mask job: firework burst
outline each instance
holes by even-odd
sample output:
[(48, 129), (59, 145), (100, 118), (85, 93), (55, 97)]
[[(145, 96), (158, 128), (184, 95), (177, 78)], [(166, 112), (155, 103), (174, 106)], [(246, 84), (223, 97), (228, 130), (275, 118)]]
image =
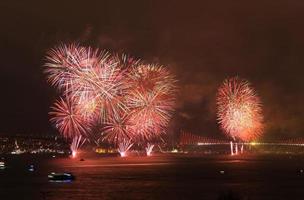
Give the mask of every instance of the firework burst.
[(88, 126), (82, 116), (76, 103), (70, 99), (63, 100), (65, 99), (59, 98), (61, 99), (56, 101), (53, 107), (50, 108), (54, 111), (49, 112), (52, 117), (50, 122), (53, 122), (60, 132), (65, 138), (74, 138), (75, 136), (80, 137), (78, 136), (86, 135), (88, 131)]
[(117, 114), (109, 116), (110, 117), (104, 125), (102, 132), (103, 140), (105, 140), (109, 142), (117, 145), (126, 140), (131, 140), (129, 139), (133, 138), (133, 134), (129, 120), (128, 115), (124, 114), (124, 116), (120, 116), (123, 114)]
[[(63, 92), (75, 92), (72, 90), (78, 89), (83, 85), (84, 81), (83, 76), (88, 68), (92, 68), (99, 64), (102, 60), (97, 61), (100, 56), (98, 51), (93, 52), (91, 48), (85, 48), (80, 46), (76, 44), (72, 44), (70, 45), (62, 45), (55, 48), (49, 51), (46, 57), (47, 61), (48, 62), (44, 65), (48, 68), (44, 71), (48, 74), (48, 81), (53, 85), (61, 90), (61, 89), (66, 90)], [(106, 54), (103, 56), (106, 58)]]
[(123, 98), (129, 86), (126, 82), (125, 75), (126, 77), (126, 70), (122, 69), (117, 60), (113, 58), (107, 53), (99, 50), (93, 50), (90, 48), (85, 48), (74, 44), (67, 46), (60, 46), (52, 50), (48, 53), (46, 67), (48, 68), (44, 71), (47, 73), (49, 82), (60, 90), (63, 90), (63, 94), (73, 97), (73, 100), (78, 101), (79, 104), (85, 105), (89, 102), (95, 105), (94, 110), (98, 110), (100, 113), (100, 119), (105, 122), (107, 115), (110, 115), (120, 109), (125, 110), (127, 109), (124, 103)]
[(263, 119), (260, 99), (256, 94), (247, 81), (234, 77), (235, 78), (226, 79), (220, 87), (218, 91), (217, 98), (217, 108), (218, 120), (220, 125), (224, 132), (230, 136), (235, 140), (238, 139), (244, 141), (249, 141), (257, 137), (262, 134), (263, 127), (262, 123)]
[(175, 83), (174, 78), (167, 70), (160, 66), (154, 65), (141, 65), (131, 71), (131, 76), (133, 88), (129, 93), (127, 97), (127, 104), (131, 111), (130, 120), (133, 124), (134, 132), (139, 136), (145, 139), (148, 139), (152, 137), (158, 136), (163, 133), (165, 128), (168, 124), (171, 118), (172, 113), (174, 109), (174, 101), (175, 103), (174, 94), (176, 90), (174, 83)]
[(63, 135), (67, 138), (84, 137), (91, 128), (102, 127), (101, 132), (102, 140), (113, 144), (118, 147), (122, 145), (128, 147), (133, 145), (126, 145), (126, 141), (139, 142), (146, 141), (159, 136), (164, 132), (171, 118), (174, 107), (174, 98), (176, 90), (175, 83), (175, 79), (167, 69), (161, 66), (144, 64), (137, 60), (125, 55), (120, 56), (116, 55), (111, 55), (105, 51), (80, 46), (76, 44), (69, 45), (60, 45), (47, 53), (46, 72), (49, 82), (61, 92), (65, 100), (59, 99), (52, 108), (52, 121)]

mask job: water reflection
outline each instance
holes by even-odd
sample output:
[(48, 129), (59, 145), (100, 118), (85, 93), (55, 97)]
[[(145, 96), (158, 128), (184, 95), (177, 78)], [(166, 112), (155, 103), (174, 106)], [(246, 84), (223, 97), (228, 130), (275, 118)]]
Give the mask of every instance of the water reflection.
[[(296, 157), (292, 159), (275, 156), (236, 158), (221, 156), (209, 156), (205, 157), (195, 156), (166, 156), (118, 158), (87, 158), (83, 161), (66, 158), (43, 158), (16, 157), (8, 159), (9, 167), (0, 173), (0, 191), (1, 199), (30, 199), (66, 200), (71, 199), (75, 200), (86, 199), (90, 200), (111, 199), (224, 199), (280, 199), (287, 195), (293, 200), (292, 195), (304, 195), (302, 188), (303, 180), (300, 170), (304, 168), (304, 158)], [(70, 172), (76, 177), (75, 181), (68, 183), (49, 182), (47, 176), (51, 171), (60, 172)], [(35, 172), (28, 172), (29, 163), (35, 166)]]

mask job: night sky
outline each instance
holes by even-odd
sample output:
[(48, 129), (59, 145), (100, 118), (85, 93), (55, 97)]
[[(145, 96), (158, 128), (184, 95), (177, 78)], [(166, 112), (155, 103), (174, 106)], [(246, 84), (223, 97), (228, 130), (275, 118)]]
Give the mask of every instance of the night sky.
[(172, 122), (172, 130), (177, 131), (182, 129), (199, 135), (222, 137), (221, 132), (217, 126), (215, 112), (215, 97), (217, 88), (226, 77), (237, 75), (250, 81), (262, 100), (265, 118), (265, 138), (291, 138), (304, 137), (304, 11), (304, 1), (293, 0), (251, 1), (238, 0), (234, 1), (167, 1), (163, 0), (113, 1), (82, 1), (87, 4), (80, 4), (73, 1), (23, 1), (5, 0), (0, 2), (0, 25), (1, 29), (0, 44), (0, 86), (1, 96), (0, 133), (9, 134), (44, 134), (57, 133), (50, 124), (48, 114), (50, 106), (58, 96), (55, 89), (47, 84), (43, 70), (44, 57), (47, 50), (61, 42), (77, 42), (117, 52), (124, 52), (137, 58), (166, 65), (176, 74), (180, 88), (176, 113)]

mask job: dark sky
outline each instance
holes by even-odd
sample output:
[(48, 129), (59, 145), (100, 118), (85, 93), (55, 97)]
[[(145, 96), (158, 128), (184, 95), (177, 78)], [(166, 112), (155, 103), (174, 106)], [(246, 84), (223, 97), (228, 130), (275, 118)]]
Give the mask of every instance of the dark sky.
[(57, 96), (56, 91), (47, 84), (43, 72), (44, 55), (49, 48), (61, 42), (78, 42), (82, 44), (96, 46), (112, 51), (125, 52), (138, 58), (142, 58), (150, 62), (157, 62), (170, 67), (179, 80), (180, 91), (177, 111), (173, 123), (176, 130), (183, 129), (197, 134), (221, 136), (221, 132), (216, 125), (215, 106), (215, 96), (217, 87), (226, 77), (237, 75), (250, 81), (262, 99), (266, 125), (265, 138), (273, 138), (304, 137), (304, 62), (304, 1), (295, 0), (219, 1), (215, 0), (205, 1), (175, 1), (156, 0), (120, 1), (110, 0), (86, 1), (82, 4), (71, 1), (25, 1), (3, 0), (0, 4), (0, 41), (0, 77), (1, 105), (0, 124), (0, 133), (8, 133), (43, 134), (55, 132), (48, 122), (49, 107)]

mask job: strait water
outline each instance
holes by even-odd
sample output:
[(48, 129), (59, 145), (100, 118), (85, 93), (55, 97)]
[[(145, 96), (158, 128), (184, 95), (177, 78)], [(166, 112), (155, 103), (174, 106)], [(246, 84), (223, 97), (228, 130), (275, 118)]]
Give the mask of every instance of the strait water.
[[(269, 155), (223, 156), (200, 156), (178, 155), (161, 155), (149, 157), (129, 157), (125, 158), (115, 157), (107, 157), (89, 158), (84, 161), (68, 158), (53, 158), (49, 156), (13, 156), (5, 158), (9, 168), (0, 171), (0, 200), (20, 199), (35, 200), (90, 200), (113, 199), (212, 199), (238, 199), (251, 200), (304, 199), (304, 170), (304, 156), (276, 155)], [(52, 172), (71, 172), (76, 176), (76, 180), (70, 183), (60, 183), (48, 182), (47, 175)], [(34, 164), (37, 169), (33, 172), (27, 171), (28, 164)]]

